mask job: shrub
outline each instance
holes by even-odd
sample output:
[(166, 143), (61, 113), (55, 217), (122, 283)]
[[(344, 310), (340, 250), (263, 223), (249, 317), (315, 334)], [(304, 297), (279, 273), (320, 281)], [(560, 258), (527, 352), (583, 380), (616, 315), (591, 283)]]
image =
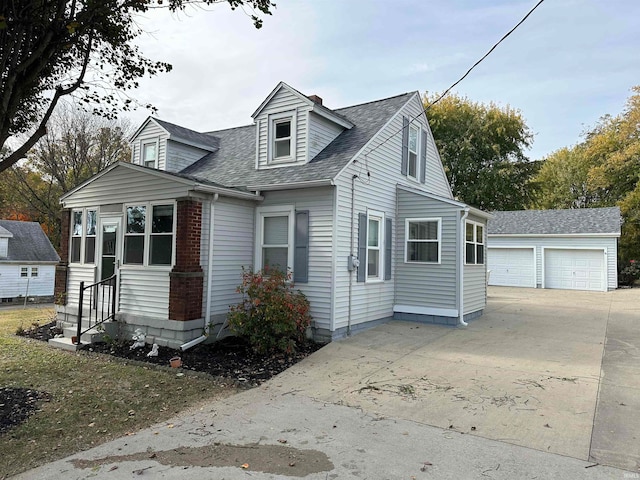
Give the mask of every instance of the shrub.
[(268, 269), (255, 273), (243, 268), (242, 283), (236, 291), (243, 294), (243, 299), (241, 303), (231, 306), (228, 314), (228, 318), (231, 329), (235, 334), (247, 338), (251, 345), (260, 353), (279, 352), (292, 353), (305, 339), (306, 331), (311, 321), (309, 301), (301, 291), (294, 291), (294, 286), (291, 282), (291, 273), (273, 269)]
[(619, 275), (619, 284), (632, 286), (636, 280), (640, 279), (640, 263), (635, 260), (630, 260), (628, 265), (621, 269)]

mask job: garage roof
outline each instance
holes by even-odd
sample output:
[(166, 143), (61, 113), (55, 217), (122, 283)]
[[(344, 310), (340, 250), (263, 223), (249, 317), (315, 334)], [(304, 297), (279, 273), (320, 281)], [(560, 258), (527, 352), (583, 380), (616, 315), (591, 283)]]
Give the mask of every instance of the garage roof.
[(488, 222), (487, 231), (489, 235), (549, 235), (608, 234), (620, 236), (621, 216), (619, 207), (610, 207), (608, 208), (597, 208), (550, 210), (492, 211), (495, 217)]

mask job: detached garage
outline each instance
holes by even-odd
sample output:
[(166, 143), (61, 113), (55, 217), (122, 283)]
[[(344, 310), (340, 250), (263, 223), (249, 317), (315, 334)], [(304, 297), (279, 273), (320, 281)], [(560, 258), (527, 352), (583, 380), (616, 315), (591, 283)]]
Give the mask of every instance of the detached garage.
[(489, 273), (489, 285), (580, 290), (605, 291), (617, 288), (617, 245), (620, 234), (621, 217), (619, 207), (606, 208), (555, 210), (533, 210), (502, 212), (493, 212), (494, 218), (488, 222), (487, 260)]

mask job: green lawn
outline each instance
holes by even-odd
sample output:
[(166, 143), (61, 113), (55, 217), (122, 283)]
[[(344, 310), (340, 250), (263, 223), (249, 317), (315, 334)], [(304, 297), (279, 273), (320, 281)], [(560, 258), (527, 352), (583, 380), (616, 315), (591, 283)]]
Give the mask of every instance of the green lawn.
[(39, 410), (24, 423), (0, 436), (0, 477), (13, 475), (160, 422), (165, 421), (180, 411), (208, 399), (219, 398), (235, 392), (231, 387), (221, 385), (210, 379), (188, 375), (177, 376), (175, 371), (127, 364), (102, 355), (73, 353), (55, 349), (42, 342), (15, 336), (16, 330), (21, 326), (27, 329), (35, 322), (47, 323), (53, 319), (53, 309), (40, 307), (29, 307), (25, 309), (0, 309), (0, 386), (29, 388), (51, 394), (50, 400), (40, 403)]

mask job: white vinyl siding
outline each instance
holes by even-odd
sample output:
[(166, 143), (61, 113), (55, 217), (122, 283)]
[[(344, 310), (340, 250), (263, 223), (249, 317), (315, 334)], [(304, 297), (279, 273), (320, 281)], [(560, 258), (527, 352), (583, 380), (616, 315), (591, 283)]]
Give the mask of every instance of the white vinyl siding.
[(119, 282), (119, 312), (163, 319), (168, 319), (169, 295), (169, 268), (160, 269), (138, 268), (121, 268)]
[(308, 283), (295, 284), (295, 288), (300, 290), (306, 295), (310, 302), (314, 325), (318, 328), (329, 329), (331, 324), (331, 302), (333, 285), (332, 278), (332, 269), (334, 257), (332, 253), (333, 240), (333, 188), (310, 188), (297, 190), (270, 192), (264, 192), (265, 198), (261, 206), (293, 205), (294, 210), (309, 210), (309, 258)]
[(68, 270), (67, 287), (67, 305), (74, 307), (77, 307), (79, 300), (79, 294), (80, 282), (84, 281), (86, 286), (95, 282), (95, 277), (96, 267), (92, 265), (70, 265)]
[(157, 143), (157, 162), (155, 168), (162, 170), (166, 169), (166, 146), (168, 135), (165, 130), (152, 120), (150, 120), (138, 134), (131, 144), (132, 150), (132, 163), (140, 165), (144, 165), (143, 152), (143, 145), (149, 143)]
[[(273, 96), (268, 104), (255, 119), (257, 130), (258, 145), (257, 150), (257, 168), (277, 167), (279, 165), (304, 164), (307, 160), (307, 134), (310, 106), (303, 102), (295, 95), (285, 88), (282, 88)], [(273, 139), (270, 135), (274, 119), (283, 119), (284, 116), (291, 119), (293, 129), (291, 135), (292, 139), (291, 150), (292, 155), (289, 161), (276, 160), (274, 166), (271, 161), (270, 151), (273, 145)]]
[(194, 147), (170, 140), (166, 141), (166, 165), (165, 170), (171, 172), (179, 172), (196, 162), (209, 153), (209, 151)]
[(311, 160), (336, 138), (343, 130), (343, 128), (324, 118), (312, 112), (309, 117), (309, 161)]
[(558, 236), (498, 236), (490, 235), (488, 239), (488, 247), (509, 246), (515, 247), (520, 246), (532, 246), (536, 247), (536, 284), (537, 288), (542, 288), (543, 269), (542, 252), (542, 248), (572, 248), (595, 249), (606, 249), (606, 264), (607, 290), (613, 290), (617, 288), (617, 252), (618, 240), (616, 237)]
[[(242, 283), (242, 268), (251, 269), (253, 265), (254, 233), (254, 217), (255, 205), (250, 202), (220, 198), (214, 205), (214, 239), (213, 260), (212, 295), (211, 315), (227, 314), (230, 305), (238, 303), (242, 297), (236, 291), (236, 287)], [(207, 220), (207, 228), (210, 220)], [(207, 271), (204, 264), (203, 269)]]
[[(4, 264), (0, 263), (0, 298), (13, 298), (27, 295), (28, 297), (39, 296), (54, 296), (55, 265), (48, 265), (44, 264), (32, 265)], [(23, 268), (27, 268), (27, 276), (23, 278), (22, 273)]]

